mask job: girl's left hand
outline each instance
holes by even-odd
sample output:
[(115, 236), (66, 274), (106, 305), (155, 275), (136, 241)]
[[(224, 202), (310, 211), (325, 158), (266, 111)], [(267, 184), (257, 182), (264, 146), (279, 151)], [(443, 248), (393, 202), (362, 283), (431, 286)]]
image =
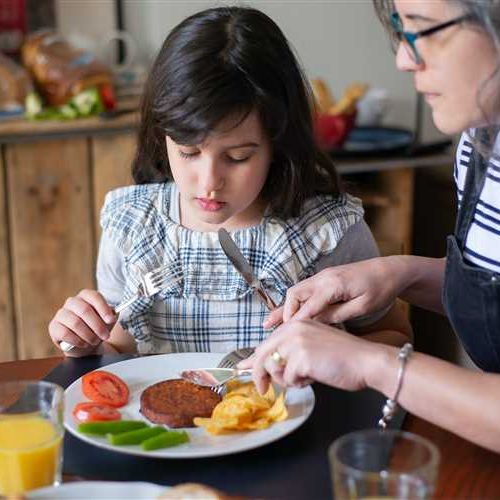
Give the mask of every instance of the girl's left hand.
[[(270, 337), (257, 347), (253, 356), (239, 363), (238, 368), (253, 368), (253, 379), (260, 393), (265, 393), (271, 379), (283, 386), (304, 386), (312, 381), (316, 381), (347, 390), (356, 390), (366, 387), (366, 376), (369, 364), (373, 362), (378, 345), (347, 333), (336, 328), (311, 320), (291, 320), (276, 329)], [(283, 360), (282, 365), (271, 357), (276, 351)]]

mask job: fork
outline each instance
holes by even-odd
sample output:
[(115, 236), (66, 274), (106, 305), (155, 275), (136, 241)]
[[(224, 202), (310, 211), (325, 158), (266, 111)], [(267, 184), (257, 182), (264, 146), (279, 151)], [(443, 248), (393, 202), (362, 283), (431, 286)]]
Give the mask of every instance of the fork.
[(239, 362), (251, 356), (254, 352), (255, 348), (251, 347), (243, 348), (234, 350), (230, 352), (222, 358), (216, 368), (232, 368), (234, 369)]
[[(166, 285), (175, 283), (181, 280), (182, 276), (177, 272), (173, 274), (169, 266), (165, 265), (154, 269), (144, 274), (141, 278), (136, 292), (133, 296), (119, 304), (114, 310), (116, 314), (117, 314), (128, 307), (138, 299), (142, 297), (150, 297), (161, 291)], [(72, 344), (62, 340), (59, 344), (60, 349), (64, 352), (68, 352), (76, 347)]]

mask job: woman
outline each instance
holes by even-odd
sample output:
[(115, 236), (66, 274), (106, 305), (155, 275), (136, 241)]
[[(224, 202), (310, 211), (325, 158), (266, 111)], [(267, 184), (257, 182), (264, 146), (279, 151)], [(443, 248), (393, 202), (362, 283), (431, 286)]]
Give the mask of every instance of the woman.
[(500, 121), (500, 94), (498, 82), (500, 66), (500, 4), (493, 0), (437, 0), (432, 2), (408, 0), (374, 0), (377, 12), (396, 42), (396, 62), (399, 70), (412, 72), (417, 91), (424, 93), (437, 127), (448, 134), (463, 133), (458, 149), (454, 175), (456, 180), (460, 206), (454, 235), (449, 237), (446, 259), (434, 259), (411, 256), (393, 256), (327, 269), (291, 288), (284, 307), (267, 319), (266, 327), (282, 319), (286, 323), (256, 350), (256, 356), (242, 365), (254, 367), (254, 378), (260, 390), (264, 389), (270, 376), (280, 383), (298, 386), (312, 379), (349, 390), (371, 387), (390, 397), (394, 396), (400, 363), (397, 348), (370, 343), (318, 322), (335, 323), (384, 309), (397, 297), (424, 308), (446, 314), (471, 357), (484, 372), (473, 372), (422, 354), (413, 354), (407, 364), (399, 397), (400, 404), (413, 413), (487, 448), (500, 452), (500, 375), (491, 372), (500, 373), (500, 163), (497, 159), (500, 148), (496, 143)]

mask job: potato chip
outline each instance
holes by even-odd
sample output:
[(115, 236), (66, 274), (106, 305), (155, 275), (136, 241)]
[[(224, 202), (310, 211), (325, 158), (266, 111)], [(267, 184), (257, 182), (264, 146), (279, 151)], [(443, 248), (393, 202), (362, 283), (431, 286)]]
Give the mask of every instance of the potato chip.
[(228, 390), (223, 399), (214, 409), (210, 418), (194, 418), (194, 424), (205, 429), (210, 434), (217, 435), (237, 431), (266, 429), (274, 422), (278, 422), (286, 419), (288, 415), (285, 403), (285, 392), (280, 393), (277, 398), (272, 384), (265, 395), (260, 395), (252, 382), (231, 381), (227, 384)]

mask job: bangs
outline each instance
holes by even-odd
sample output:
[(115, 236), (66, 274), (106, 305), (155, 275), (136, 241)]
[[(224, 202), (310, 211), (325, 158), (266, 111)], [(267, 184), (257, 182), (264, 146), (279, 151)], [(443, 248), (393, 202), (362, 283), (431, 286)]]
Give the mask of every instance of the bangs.
[(202, 143), (207, 135), (219, 128), (221, 123), (233, 118), (224, 131), (230, 130), (240, 124), (251, 113), (253, 109), (260, 108), (257, 97), (246, 81), (242, 78), (230, 78), (226, 77), (215, 82), (209, 81), (197, 88), (189, 88), (183, 89), (175, 95), (170, 94), (168, 101), (157, 114), (157, 126), (177, 144), (193, 145)]

